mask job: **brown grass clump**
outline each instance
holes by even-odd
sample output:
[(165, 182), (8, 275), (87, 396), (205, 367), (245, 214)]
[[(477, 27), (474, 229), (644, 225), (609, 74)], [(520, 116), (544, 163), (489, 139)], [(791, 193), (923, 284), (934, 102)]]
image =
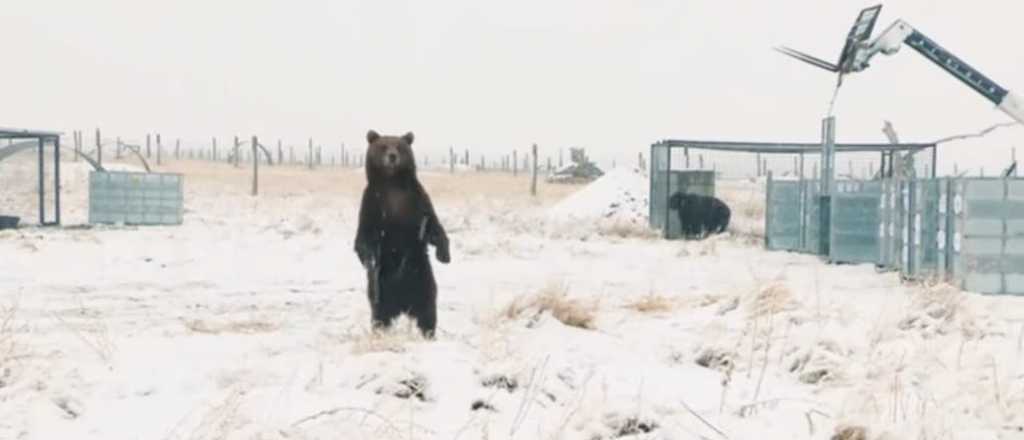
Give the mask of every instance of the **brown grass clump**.
[(563, 284), (551, 284), (532, 297), (518, 297), (499, 311), (499, 317), (509, 320), (519, 319), (529, 310), (534, 318), (546, 312), (550, 314), (565, 325), (585, 329), (593, 329), (598, 307), (596, 301), (585, 302), (581, 300), (568, 297), (568, 287)]
[(653, 293), (650, 293), (624, 305), (627, 308), (645, 314), (651, 314), (662, 313), (670, 311), (674, 308), (675, 303), (671, 298)]
[(748, 311), (751, 317), (758, 317), (780, 313), (790, 304), (793, 299), (793, 295), (790, 289), (784, 284), (780, 282), (775, 282), (765, 286), (761, 286), (753, 296), (748, 307)]
[(329, 336), (332, 341), (351, 345), (351, 352), (357, 355), (369, 353), (380, 353), (385, 352), (400, 353), (405, 352), (408, 344), (418, 342), (425, 342), (426, 340), (415, 325), (413, 320), (403, 315), (397, 318), (389, 328), (375, 330), (367, 327), (357, 331), (347, 331), (341, 334)]
[(183, 321), (183, 325), (193, 332), (214, 335), (225, 333), (237, 333), (248, 334), (267, 333), (275, 331), (279, 329), (279, 325), (268, 321), (249, 318), (235, 321), (219, 322), (212, 322), (208, 320), (200, 319), (191, 319)]
[(605, 222), (598, 227), (598, 233), (601, 235), (622, 238), (656, 239), (660, 237), (658, 231), (652, 229), (645, 224), (619, 220), (612, 222)]
[(835, 432), (830, 438), (830, 440), (867, 440), (867, 428), (860, 426), (844, 425), (840, 425), (835, 428)]

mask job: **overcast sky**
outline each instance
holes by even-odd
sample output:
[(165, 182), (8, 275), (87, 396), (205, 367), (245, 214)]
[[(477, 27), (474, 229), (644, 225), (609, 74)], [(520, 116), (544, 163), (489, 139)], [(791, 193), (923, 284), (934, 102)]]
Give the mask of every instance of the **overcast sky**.
[[(63, 130), (102, 128), (106, 134), (141, 140), (147, 131), (193, 143), (240, 135), (302, 144), (310, 136), (323, 145), (365, 146), (364, 135), (370, 127), (385, 133), (416, 132), (419, 151), (439, 154), (451, 145), (478, 153), (504, 152), (536, 142), (544, 149), (580, 144), (600, 160), (628, 160), (662, 138), (731, 140), (816, 141), (836, 78), (770, 50), (784, 43), (834, 62), (857, 11), (876, 2), (804, 0), (694, 1), (671, 0), (365, 1), (228, 1), (0, 0), (0, 34), (5, 56), (0, 69), (0, 125)], [(903, 141), (927, 141), (1009, 120), (990, 103), (906, 47), (895, 57), (877, 58), (870, 70), (846, 79), (836, 107), (838, 140), (884, 142), (882, 119), (891, 119)], [(1008, 89), (1024, 91), (1024, 56), (1017, 31), (1024, 15), (1024, 2), (1013, 0), (908, 0), (885, 3), (876, 33), (898, 18), (904, 19)], [(1024, 128), (1013, 127), (981, 141), (948, 144), (940, 152), (944, 165), (1005, 167), (1011, 145), (1024, 145)]]

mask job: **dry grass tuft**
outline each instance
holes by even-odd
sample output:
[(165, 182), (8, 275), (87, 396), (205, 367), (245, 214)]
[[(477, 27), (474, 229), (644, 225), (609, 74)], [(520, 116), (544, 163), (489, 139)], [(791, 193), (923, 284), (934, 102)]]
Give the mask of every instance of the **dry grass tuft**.
[(619, 220), (620, 221), (604, 222), (598, 226), (597, 230), (600, 235), (621, 238), (658, 239), (660, 236), (657, 230), (652, 229), (645, 224)]
[(966, 302), (966, 296), (959, 289), (952, 285), (944, 283), (924, 284), (914, 292), (910, 309), (906, 316), (896, 324), (900, 330), (916, 330), (927, 336), (948, 334), (959, 330), (965, 338), (970, 339), (980, 337), (982, 332), (975, 321)]
[(408, 344), (427, 341), (412, 320), (403, 315), (394, 321), (391, 327), (384, 329), (376, 330), (369, 328), (364, 328), (357, 332), (348, 332), (337, 337), (338, 342), (351, 344), (351, 353), (358, 355), (372, 353), (381, 353), (385, 352), (398, 353), (405, 352)]
[(256, 334), (273, 332), (279, 329), (281, 325), (264, 320), (250, 318), (246, 319), (223, 322), (212, 322), (208, 320), (200, 319), (194, 319), (184, 320), (183, 325), (190, 330), (197, 333), (216, 335), (226, 333)]
[(584, 301), (568, 297), (568, 286), (564, 284), (550, 284), (532, 297), (518, 297), (500, 310), (498, 316), (507, 320), (515, 320), (521, 318), (528, 312), (532, 312), (531, 316), (534, 318), (546, 312), (564, 324), (570, 326), (585, 329), (594, 329), (598, 305), (596, 301)]
[(627, 308), (645, 314), (652, 314), (668, 312), (672, 310), (676, 304), (671, 298), (653, 293), (650, 293), (624, 305)]
[(840, 425), (835, 428), (834, 434), (830, 438), (830, 440), (867, 440), (867, 428), (862, 426), (844, 425)]
[(758, 290), (753, 294), (748, 306), (748, 312), (751, 317), (758, 317), (774, 315), (783, 311), (793, 300), (793, 295), (790, 289), (786, 285), (781, 282), (774, 282), (764, 286), (760, 286)]
[(109, 363), (117, 351), (116, 342), (107, 323), (99, 313), (91, 313), (81, 304), (78, 314), (83, 316), (79, 319), (67, 320), (55, 312), (51, 314), (60, 326), (64, 327), (95, 353), (103, 361)]
[(0, 369), (6, 366), (7, 363), (16, 359), (19, 357), (17, 351), (19, 347), (15, 338), (15, 318), (18, 308), (17, 303), (9, 305), (0, 305)]

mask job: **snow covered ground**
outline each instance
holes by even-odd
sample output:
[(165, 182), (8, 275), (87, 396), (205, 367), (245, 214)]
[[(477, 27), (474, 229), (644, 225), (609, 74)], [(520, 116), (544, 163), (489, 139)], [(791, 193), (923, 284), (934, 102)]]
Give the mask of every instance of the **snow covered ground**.
[[(493, 173), (421, 174), (452, 240), (452, 265), (434, 264), (440, 291), (438, 340), (423, 342), (405, 321), (385, 336), (370, 335), (364, 275), (351, 249), (363, 176), (360, 170), (262, 168), (260, 197), (248, 197), (249, 174), (226, 165), (182, 162), (167, 167), (187, 174), (184, 226), (0, 231), (0, 439), (616, 439), (1000, 439), (1024, 437), (1023, 299), (968, 294), (943, 286), (903, 286), (894, 274), (879, 274), (870, 266), (828, 266), (807, 255), (766, 252), (744, 237), (757, 234), (759, 188), (738, 181), (720, 185), (720, 193), (733, 207), (736, 233), (699, 242), (666, 242), (637, 229), (608, 230), (593, 222), (561, 222), (551, 214), (567, 207), (579, 214), (607, 213), (607, 199), (569, 186), (540, 184), (540, 198), (528, 197), (529, 179)], [(0, 162), (0, 210), (36, 212), (31, 159)], [(84, 222), (87, 170), (68, 162), (64, 167), (66, 223)]]

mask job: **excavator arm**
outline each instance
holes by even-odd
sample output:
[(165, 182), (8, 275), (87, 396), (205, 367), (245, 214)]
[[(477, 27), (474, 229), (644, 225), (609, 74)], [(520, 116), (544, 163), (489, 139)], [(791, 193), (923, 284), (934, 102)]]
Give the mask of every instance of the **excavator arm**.
[(871, 44), (855, 53), (850, 71), (860, 71), (868, 67), (870, 59), (877, 54), (894, 55), (904, 43), (993, 103), (1001, 110), (1019, 123), (1024, 124), (1024, 103), (1019, 96), (1001, 86), (961, 59), (947, 50), (903, 20), (897, 20), (884, 31)]

